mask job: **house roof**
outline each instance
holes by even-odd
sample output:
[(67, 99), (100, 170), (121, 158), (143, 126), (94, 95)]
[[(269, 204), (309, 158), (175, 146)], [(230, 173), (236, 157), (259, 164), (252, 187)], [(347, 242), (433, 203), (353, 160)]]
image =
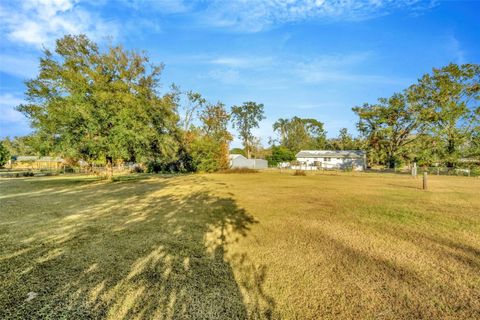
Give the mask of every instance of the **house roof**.
[(366, 153), (362, 150), (302, 150), (296, 154), (296, 158), (316, 158), (329, 157), (350, 158), (363, 158)]
[(243, 155), (239, 154), (230, 154), (229, 156), (229, 160), (231, 160), (241, 157), (241, 158), (245, 158)]

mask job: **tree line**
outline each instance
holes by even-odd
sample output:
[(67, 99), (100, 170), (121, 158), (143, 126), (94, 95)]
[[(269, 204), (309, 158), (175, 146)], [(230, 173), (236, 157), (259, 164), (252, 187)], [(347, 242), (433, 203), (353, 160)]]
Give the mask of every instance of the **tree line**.
[(359, 116), (358, 129), (366, 143), (369, 161), (373, 163), (383, 164), (391, 168), (397, 165), (413, 161), (425, 166), (438, 164), (450, 167), (458, 165), (462, 159), (480, 159), (480, 65), (472, 64), (451, 64), (442, 68), (436, 69), (430, 74), (425, 74), (417, 82), (401, 92), (395, 93), (390, 98), (380, 98), (377, 103), (354, 107), (353, 111)]
[(233, 106), (230, 113), (222, 102), (212, 103), (203, 98), (201, 94), (190, 91), (184, 92), (173, 84), (166, 92), (161, 92), (160, 78), (164, 65), (152, 63), (146, 54), (124, 49), (120, 46), (111, 46), (104, 50), (84, 35), (68, 35), (56, 41), (55, 51), (45, 50), (39, 64), (39, 72), (36, 78), (26, 81), (26, 103), (16, 108), (29, 119), (33, 131), (32, 135), (3, 140), (0, 148), (11, 155), (59, 155), (73, 164), (81, 160), (91, 165), (97, 161), (110, 167), (119, 162), (143, 163), (153, 172), (166, 172), (216, 171), (228, 167), (229, 142), (233, 139), (227, 127), (231, 120), (244, 141), (245, 149), (249, 153), (252, 138), (252, 130), (263, 118), (263, 105), (251, 101), (238, 106)]
[[(475, 64), (449, 65), (425, 75), (415, 84), (388, 98), (380, 98), (375, 104), (366, 103), (351, 110), (358, 116), (358, 136), (354, 137), (343, 127), (336, 138), (329, 138), (322, 122), (316, 119), (295, 117), (278, 119), (273, 126), (276, 137), (270, 138), (266, 149), (252, 132), (265, 117), (263, 104), (250, 101), (228, 108), (221, 102), (208, 102), (200, 93), (182, 90), (174, 85), (162, 92), (160, 79), (164, 65), (151, 62), (147, 54), (125, 49), (121, 46), (111, 46), (103, 50), (84, 35), (69, 35), (57, 40), (54, 52), (46, 49), (41, 57), (38, 76), (26, 82), (26, 103), (16, 108), (30, 120), (33, 133), (27, 136), (4, 139), (0, 145), (0, 164), (11, 155), (54, 155), (62, 157), (73, 164), (80, 159), (90, 164), (99, 162), (111, 167), (118, 162), (142, 163), (151, 172), (169, 172), (216, 171), (228, 168), (228, 153), (241, 153), (248, 157), (259, 157), (268, 159), (271, 165), (294, 160), (297, 152), (303, 149), (367, 150), (369, 165), (397, 166), (415, 161), (422, 165), (442, 164), (449, 166), (456, 166), (462, 158), (480, 159), (480, 66)], [(243, 148), (228, 150), (234, 136), (228, 131), (230, 124), (242, 142)]]

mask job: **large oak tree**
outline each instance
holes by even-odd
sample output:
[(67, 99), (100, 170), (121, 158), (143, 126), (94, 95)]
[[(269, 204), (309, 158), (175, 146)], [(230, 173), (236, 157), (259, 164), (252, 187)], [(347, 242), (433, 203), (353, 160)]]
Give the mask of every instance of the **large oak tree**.
[(425, 74), (418, 82), (409, 89), (412, 100), (423, 109), (423, 120), (429, 124), (430, 133), (440, 145), (439, 156), (450, 166), (455, 164), (461, 155), (462, 148), (477, 134), (480, 127), (480, 65), (476, 64), (451, 64), (442, 68), (436, 69), (430, 74)]
[(273, 124), (273, 128), (280, 136), (280, 144), (295, 153), (303, 149), (326, 149), (326, 132), (324, 128), (323, 123), (315, 119), (309, 118), (300, 118), (296, 116), (290, 119), (280, 119)]
[(359, 121), (357, 125), (359, 131), (366, 139), (371, 151), (379, 153), (383, 151), (386, 157), (385, 162), (392, 169), (398, 161), (403, 148), (414, 141), (422, 131), (425, 125), (421, 115), (421, 108), (415, 103), (411, 103), (406, 93), (396, 93), (389, 98), (379, 98), (377, 104), (370, 104), (366, 103), (360, 107), (355, 107), (352, 109), (359, 117)]
[(54, 153), (62, 156), (86, 160), (103, 159), (110, 165), (119, 160), (143, 161), (155, 158), (165, 158), (173, 156), (176, 150), (176, 136), (178, 118), (176, 112), (176, 101), (173, 94), (159, 95), (160, 79), (163, 65), (152, 64), (146, 54), (127, 50), (119, 46), (111, 46), (103, 51), (93, 42), (83, 35), (73, 36), (69, 35), (57, 40), (54, 53), (46, 49), (40, 61), (39, 75), (35, 78), (26, 82), (27, 88), (26, 96), (28, 103), (17, 108), (29, 118), (35, 131), (50, 143)]

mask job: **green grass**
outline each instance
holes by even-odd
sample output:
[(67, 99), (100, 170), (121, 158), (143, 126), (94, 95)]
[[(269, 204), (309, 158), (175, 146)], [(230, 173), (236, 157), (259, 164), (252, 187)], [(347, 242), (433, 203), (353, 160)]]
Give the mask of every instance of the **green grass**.
[[(263, 172), (256, 174), (224, 174), (173, 176), (129, 175), (110, 182), (80, 176), (0, 179), (0, 318), (15, 318), (206, 319), (282, 318), (287, 319), (345, 319), (480, 318), (480, 178), (430, 176), (429, 191), (420, 190), (421, 180), (399, 175), (385, 174), (331, 173), (295, 177), (291, 173)], [(26, 302), (29, 291), (39, 295)]]

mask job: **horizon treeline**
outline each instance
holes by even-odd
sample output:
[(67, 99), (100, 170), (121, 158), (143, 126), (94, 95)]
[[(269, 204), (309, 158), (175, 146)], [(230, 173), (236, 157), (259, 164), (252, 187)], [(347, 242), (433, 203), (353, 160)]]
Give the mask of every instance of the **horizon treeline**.
[[(318, 119), (293, 117), (289, 119), (280, 118), (272, 126), (277, 137), (270, 137), (266, 148), (252, 132), (264, 118), (264, 104), (249, 101), (227, 108), (221, 101), (211, 103), (198, 92), (184, 91), (173, 84), (166, 92), (160, 92), (163, 64), (152, 63), (147, 55), (118, 46), (111, 46), (103, 50), (84, 35), (69, 35), (57, 40), (54, 52), (45, 49), (41, 58), (37, 77), (26, 82), (26, 103), (16, 108), (29, 119), (33, 131), (31, 135), (3, 139), (0, 144), (1, 163), (11, 156), (26, 155), (61, 156), (74, 166), (80, 159), (90, 164), (101, 163), (111, 166), (120, 162), (142, 163), (152, 172), (171, 172), (216, 171), (228, 168), (229, 152), (268, 159), (271, 165), (294, 160), (297, 152), (304, 149), (366, 150), (369, 166), (399, 167), (416, 161), (421, 166), (441, 165), (446, 166), (458, 166), (462, 159), (480, 160), (480, 64), (450, 64), (422, 76), (415, 84), (387, 98), (379, 98), (376, 103), (367, 103), (351, 108), (358, 117), (357, 127), (359, 135), (354, 137), (343, 127), (335, 138), (327, 138), (323, 123)], [(234, 135), (228, 130), (231, 125), (242, 142), (243, 148), (228, 149)]]

